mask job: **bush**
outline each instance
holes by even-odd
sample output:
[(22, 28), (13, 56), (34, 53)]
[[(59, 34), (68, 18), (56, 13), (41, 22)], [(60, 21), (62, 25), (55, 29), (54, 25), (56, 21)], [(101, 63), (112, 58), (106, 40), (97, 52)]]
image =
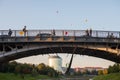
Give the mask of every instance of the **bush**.
[(109, 66), (108, 71), (108, 73), (115, 73), (120, 72), (120, 65), (118, 64), (114, 64), (113, 66)]

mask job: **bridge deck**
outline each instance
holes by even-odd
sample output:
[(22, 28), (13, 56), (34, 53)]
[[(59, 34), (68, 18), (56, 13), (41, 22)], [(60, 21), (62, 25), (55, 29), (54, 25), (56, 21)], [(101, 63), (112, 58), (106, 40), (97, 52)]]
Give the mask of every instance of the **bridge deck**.
[(118, 43), (120, 42), (120, 32), (116, 31), (100, 31), (94, 30), (90, 33), (91, 32), (86, 32), (86, 30), (54, 30), (54, 33), (53, 30), (28, 30), (25, 32), (24, 32), (20, 30), (12, 30), (12, 32), (11, 36), (8, 36), (9, 31), (7, 30), (0, 30), (0, 43), (5, 42), (103, 42)]

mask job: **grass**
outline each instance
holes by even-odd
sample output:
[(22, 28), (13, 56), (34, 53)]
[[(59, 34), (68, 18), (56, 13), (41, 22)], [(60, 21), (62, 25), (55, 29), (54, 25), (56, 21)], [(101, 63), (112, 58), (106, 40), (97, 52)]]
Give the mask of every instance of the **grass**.
[(112, 74), (102, 75), (94, 77), (94, 79), (92, 80), (120, 80), (120, 73), (110, 73)]
[(43, 79), (50, 79), (51, 77), (44, 75), (38, 75), (34, 77), (29, 74), (25, 74), (24, 77), (24, 79), (23, 78), (20, 74), (17, 75), (13, 73), (0, 73), (0, 80), (34, 80)]

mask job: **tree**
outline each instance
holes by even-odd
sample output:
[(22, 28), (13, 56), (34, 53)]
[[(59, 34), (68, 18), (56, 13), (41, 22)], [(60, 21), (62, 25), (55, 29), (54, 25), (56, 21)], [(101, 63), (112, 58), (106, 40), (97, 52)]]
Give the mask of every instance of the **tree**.
[(47, 66), (43, 63), (40, 64), (36, 67), (40, 70), (45, 68)]
[(103, 75), (103, 71), (101, 70), (99, 70), (98, 73), (98, 75)]
[(22, 73), (26, 74), (30, 74), (32, 71), (32, 67), (28, 64), (24, 63), (26, 64), (22, 64)]
[(46, 65), (43, 63), (42, 63), (38, 65), (37, 68), (39, 73), (42, 74), (47, 75), (46, 69)]
[(19, 64), (15, 61), (11, 61), (13, 62), (9, 62), (8, 68), (9, 70), (9, 72), (14, 72), (15, 71), (15, 67)]
[(96, 75), (98, 74), (98, 71), (94, 70), (92, 70), (91, 74)]
[(113, 66), (109, 66), (108, 71), (108, 73), (113, 73), (120, 72), (120, 65), (118, 64), (114, 64)]
[(18, 73), (16, 74), (21, 73), (22, 73), (22, 69), (21, 65), (17, 65), (15, 68), (15, 73)]
[(108, 70), (106, 69), (104, 69), (103, 72), (104, 76), (106, 74), (108, 74)]
[(8, 70), (8, 63), (4, 63), (0, 65), (1, 66), (0, 69), (1, 72), (8, 72), (9, 68)]

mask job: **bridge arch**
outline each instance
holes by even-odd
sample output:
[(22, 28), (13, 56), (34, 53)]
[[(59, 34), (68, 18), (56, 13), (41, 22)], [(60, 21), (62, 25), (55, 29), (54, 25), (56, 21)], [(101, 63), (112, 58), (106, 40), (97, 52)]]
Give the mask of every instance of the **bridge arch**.
[[(18, 44), (20, 48), (21, 49), (16, 49), (16, 47), (12, 49), (12, 50), (5, 53), (3, 52), (0, 56), (0, 63), (5, 62), (12, 60), (13, 60), (25, 57), (36, 55), (42, 55), (46, 54), (59, 53), (65, 53), (72, 54), (85, 55), (97, 57), (105, 59), (118, 63), (120, 63), (120, 55), (117, 54), (117, 50), (113, 49), (109, 48), (111, 47), (106, 47), (105, 45), (101, 44), (98, 45), (97, 43), (97, 45), (92, 43), (73, 43), (69, 42), (59, 43), (54, 43), (52, 42), (48, 43), (44, 42), (46, 43), (39, 43), (35, 44), (35, 43), (28, 44), (28, 43), (21, 45), (21, 43)], [(13, 47), (9, 45), (7, 45), (10, 47)]]

